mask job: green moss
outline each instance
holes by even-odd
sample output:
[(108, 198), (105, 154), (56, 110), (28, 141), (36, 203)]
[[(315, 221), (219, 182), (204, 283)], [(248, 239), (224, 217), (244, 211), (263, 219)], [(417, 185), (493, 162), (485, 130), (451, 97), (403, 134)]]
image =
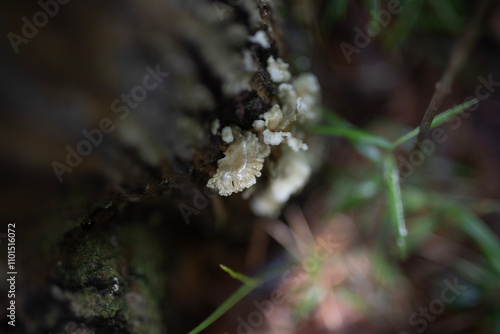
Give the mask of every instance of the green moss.
[(146, 279), (149, 287), (155, 291), (154, 297), (160, 297), (163, 293), (162, 288), (164, 284), (164, 280), (158, 268), (162, 262), (163, 256), (161, 251), (162, 246), (156, 236), (140, 225), (132, 225), (120, 230), (117, 235), (120, 245), (123, 249), (128, 250), (126, 254), (129, 271), (138, 277), (142, 277)]
[(75, 293), (67, 294), (70, 304), (71, 309), (75, 316), (88, 319), (96, 317), (106, 319), (114, 318), (122, 306), (122, 299), (110, 292), (101, 293), (94, 288), (87, 288), (82, 291)]
[[(162, 253), (162, 244), (158, 236), (143, 223), (131, 223), (117, 211), (112, 214), (103, 209), (98, 215), (89, 217), (83, 224), (67, 234), (61, 245), (60, 283), (63, 291), (63, 300), (69, 304), (69, 316), (83, 321), (91, 328), (103, 332), (120, 328), (132, 333), (161, 333), (162, 321), (160, 306), (163, 295), (164, 278), (161, 273)], [(89, 227), (85, 222), (91, 222)], [(111, 216), (114, 221), (110, 223)]]
[(116, 261), (118, 254), (113, 248), (109, 241), (105, 244), (100, 236), (90, 236), (77, 241), (69, 250), (63, 261), (63, 265), (65, 280), (68, 285), (74, 287), (92, 285), (100, 289), (104, 288), (113, 283), (113, 277), (117, 277)]

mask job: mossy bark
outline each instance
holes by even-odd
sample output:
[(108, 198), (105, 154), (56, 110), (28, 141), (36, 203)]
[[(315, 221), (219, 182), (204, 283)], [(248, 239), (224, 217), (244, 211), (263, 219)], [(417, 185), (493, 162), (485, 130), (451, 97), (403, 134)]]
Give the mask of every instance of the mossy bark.
[[(24, 246), (38, 255), (25, 260), (26, 266), (45, 270), (26, 269), (26, 276), (35, 275), (41, 290), (21, 289), (24, 311), (19, 329), (29, 333), (51, 332), (108, 333), (165, 333), (169, 309), (176, 309), (169, 304), (165, 283), (169, 278), (165, 263), (170, 263), (177, 244), (175, 230), (161, 225), (185, 224), (185, 217), (179, 211), (179, 204), (194, 205), (209, 199), (198, 194), (215, 171), (220, 157), (220, 136), (211, 132), (211, 123), (218, 118), (222, 127), (232, 124), (248, 130), (254, 120), (269, 109), (275, 92), (266, 67), (268, 56), (283, 57), (284, 44), (277, 18), (269, 1), (261, 0), (221, 1), (204, 0), (140, 1), (120, 1), (115, 2), (87, 1), (59, 5), (57, 14), (26, 43), (17, 45), (19, 52), (5, 54), (11, 77), (7, 109), (13, 121), (4, 132), (12, 152), (24, 152), (9, 161), (6, 171), (21, 169), (26, 177), (12, 190), (40, 186), (40, 193), (30, 204), (4, 210), (13, 219), (26, 218)], [(27, 0), (5, 4), (12, 17), (30, 16), (42, 9)], [(81, 155), (81, 161), (68, 166), (68, 147), (78, 152), (83, 140), (92, 142), (91, 154)], [(200, 226), (224, 215), (217, 203), (194, 219), (203, 221)], [(112, 121), (102, 139), (94, 138), (96, 144), (85, 134), (101, 128), (104, 119)], [(269, 47), (249, 42), (248, 37), (260, 30), (265, 32)], [(0, 22), (2, 29), (20, 34), (19, 22), (13, 19)], [(58, 179), (54, 161), (69, 167)], [(30, 98), (19, 97), (18, 91), (24, 91)], [(140, 95), (147, 84), (145, 98)], [(24, 140), (16, 140), (21, 132)]]

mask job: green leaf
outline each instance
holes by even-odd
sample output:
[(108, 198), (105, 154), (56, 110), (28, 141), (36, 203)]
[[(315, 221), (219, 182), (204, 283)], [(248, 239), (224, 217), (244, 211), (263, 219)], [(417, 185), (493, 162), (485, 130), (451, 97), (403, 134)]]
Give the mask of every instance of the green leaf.
[(373, 146), (356, 143), (352, 143), (358, 152), (360, 154), (370, 161), (378, 165), (379, 165), (382, 159), (382, 156), (379, 149), (378, 148)]
[(342, 117), (331, 110), (326, 108), (322, 108), (322, 112), (324, 120), (329, 124), (333, 126), (338, 126), (342, 125), (347, 126), (352, 126), (352, 124)]
[(285, 269), (289, 268), (289, 264), (284, 264), (280, 265), (276, 265), (270, 270), (261, 275), (257, 280), (238, 273), (224, 265), (220, 265), (223, 270), (229, 273), (232, 277), (245, 282), (246, 283), (230, 296), (211, 314), (201, 323), (187, 334), (198, 334), (213, 323), (237, 303), (263, 282), (274, 277), (282, 276), (281, 275)]
[(215, 321), (249, 293), (255, 288), (251, 286), (247, 285), (243, 285), (234, 293), (210, 315), (201, 323), (187, 334), (196, 334), (201, 332)]
[[(373, 162), (378, 164), (381, 160), (381, 156), (380, 152), (378, 148), (373, 146), (364, 144), (354, 140), (350, 140), (353, 145), (359, 153), (369, 160)], [(325, 121), (333, 127), (345, 127), (349, 128), (354, 126), (339, 115), (328, 109), (324, 108), (323, 111), (323, 117)]]
[(319, 134), (334, 135), (343, 137), (355, 143), (375, 146), (387, 150), (392, 150), (392, 144), (386, 139), (365, 131), (356, 128), (344, 126), (325, 126), (321, 125), (310, 128), (311, 132)]
[(220, 264), (221, 269), (228, 273), (231, 277), (238, 280), (251, 287), (255, 287), (258, 285), (258, 281), (243, 274), (234, 271), (228, 267), (224, 265)]
[(392, 155), (387, 155), (384, 160), (384, 179), (386, 183), (390, 218), (396, 234), (397, 242), (401, 257), (404, 258), (407, 256), (407, 246), (406, 241), (407, 231), (405, 223), (404, 211), (402, 202), (399, 178), (399, 174), (396, 162)]
[(433, 128), (441, 125), (447, 121), (451, 119), (460, 113), (464, 111), (478, 103), (480, 101), (476, 98), (473, 99), (468, 101), (454, 107), (444, 112), (437, 115), (433, 121), (431, 125), (431, 128)]
[(450, 208), (453, 219), (458, 222), (461, 229), (471, 238), (475, 241), (495, 270), (500, 274), (500, 240), (492, 230), (480, 219), (474, 214), (462, 206), (455, 205)]
[[(480, 101), (477, 98), (470, 100), (454, 107), (436, 116), (431, 125), (431, 129), (441, 125), (456, 116), (460, 113), (474, 105)], [(417, 136), (419, 132), (419, 128), (418, 127), (396, 140), (392, 145), (392, 151), (403, 143)]]

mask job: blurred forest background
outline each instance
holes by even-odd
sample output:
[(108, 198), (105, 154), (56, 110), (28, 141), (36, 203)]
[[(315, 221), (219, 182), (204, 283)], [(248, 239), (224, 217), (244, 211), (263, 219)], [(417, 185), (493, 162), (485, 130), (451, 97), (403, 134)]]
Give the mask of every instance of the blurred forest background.
[[(1, 333), (393, 333), (500, 333), (500, 130), (500, 1), (451, 0), (312, 0), (192, 0), (32, 1), (1, 2), (0, 88), (1, 236)], [(222, 157), (220, 135), (210, 132), (214, 119), (246, 129), (269, 108), (276, 93), (265, 67), (269, 55), (287, 60), (293, 75), (311, 71), (321, 85), (322, 115), (319, 124), (304, 129), (321, 149), (316, 154), (318, 165), (303, 190), (289, 201), (278, 218), (256, 217), (240, 193), (223, 198), (203, 190)], [(7, 325), (7, 223), (16, 223), (16, 327)], [(443, 113), (422, 145), (416, 145), (416, 132), (444, 74), (451, 74), (450, 90), (437, 110)], [(67, 163), (68, 147), (76, 149), (85, 136), (81, 130), (109, 129), (81, 160), (58, 177), (53, 162)], [(114, 101), (144, 82), (144, 76), (155, 72), (158, 85), (137, 105), (115, 112)], [(263, 30), (269, 46), (248, 39)], [(187, 220), (182, 204), (193, 208)], [(255, 68), (248, 69), (247, 57), (253, 59)]]

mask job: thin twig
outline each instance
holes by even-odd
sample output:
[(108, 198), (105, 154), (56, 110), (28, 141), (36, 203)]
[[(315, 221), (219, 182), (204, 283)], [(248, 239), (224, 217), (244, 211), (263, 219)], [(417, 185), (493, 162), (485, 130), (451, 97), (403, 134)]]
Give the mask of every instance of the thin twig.
[(446, 96), (450, 93), (452, 84), (457, 76), (464, 66), (474, 46), (481, 21), (488, 7), (490, 0), (482, 0), (478, 6), (476, 14), (471, 22), (467, 25), (466, 30), (462, 37), (456, 43), (453, 49), (449, 63), (441, 79), (436, 84), (435, 90), (428, 107), (425, 113), (422, 121), (420, 125), (420, 130), (417, 141), (417, 145), (421, 143), (427, 136), (432, 122), (443, 102)]

